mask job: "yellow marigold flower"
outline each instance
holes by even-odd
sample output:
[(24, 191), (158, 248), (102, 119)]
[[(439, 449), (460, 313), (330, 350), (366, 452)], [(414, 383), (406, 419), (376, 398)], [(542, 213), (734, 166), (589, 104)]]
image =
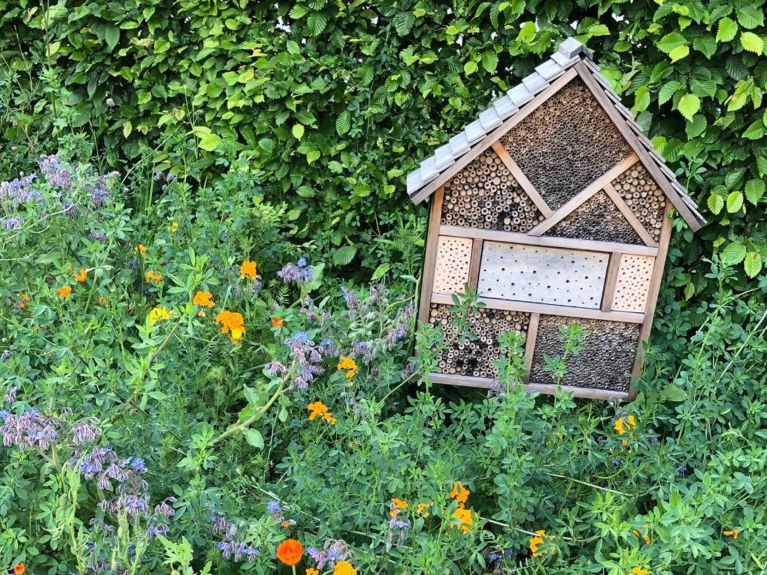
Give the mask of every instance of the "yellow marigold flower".
[(459, 507), (453, 514), (452, 517), (456, 519), (458, 522), (457, 526), (465, 533), (469, 533), (473, 520), (472, 515), (470, 510), (463, 507)]
[(632, 415), (627, 416), (629, 417), (624, 418), (620, 418), (616, 420), (614, 424), (614, 428), (619, 435), (623, 435), (635, 427), (636, 423), (636, 418)]
[(631, 572), (634, 575), (648, 575), (649, 571), (645, 568), (639, 567), (640, 566), (636, 566), (632, 567)]
[(404, 500), (399, 498), (393, 497), (391, 501), (395, 508), (403, 510), (408, 508), (408, 502)]
[(85, 283), (87, 279), (87, 269), (84, 268), (80, 268), (78, 273), (74, 275), (74, 280), (79, 283)]
[(203, 311), (201, 310), (197, 312), (197, 316), (202, 318), (206, 317), (206, 313)]
[(738, 539), (740, 533), (740, 529), (732, 529), (730, 530), (724, 530), (723, 533), (726, 536), (731, 536), (733, 540)]
[(328, 413), (323, 414), (322, 418), (328, 423), (331, 425), (336, 425), (337, 421), (330, 412), (326, 412)]
[(333, 575), (357, 575), (358, 571), (347, 561), (338, 561), (335, 566), (333, 573)]
[(61, 298), (67, 298), (71, 295), (72, 291), (72, 290), (71, 286), (67, 285), (66, 285), (56, 290), (56, 295)]
[(317, 570), (317, 569), (310, 567), (306, 569), (305, 574), (306, 575), (320, 575), (320, 571)]
[(136, 246), (136, 250), (141, 256), (145, 255), (147, 251), (147, 247), (144, 244), (140, 243)]
[(162, 281), (163, 277), (160, 272), (153, 271), (149, 271), (145, 272), (144, 276), (147, 283), (152, 283), (150, 282), (159, 283)]
[(240, 271), (240, 275), (241, 279), (248, 277), (251, 279), (255, 280), (257, 275), (257, 271), (256, 262), (248, 260), (246, 260), (241, 264)]
[(350, 379), (356, 376), (357, 372), (356, 370), (350, 370), (346, 372), (346, 377)]
[(171, 231), (169, 232), (175, 234), (177, 231), (179, 226), (178, 222), (174, 221), (168, 226), (168, 230)]
[(470, 494), (470, 491), (463, 486), (461, 482), (455, 482), (453, 487), (450, 493), (450, 497), (456, 501), (459, 505), (463, 506), (467, 501)]
[(215, 322), (217, 324), (221, 324), (221, 330), (223, 334), (229, 334), (233, 344), (235, 344), (239, 341), (246, 331), (243, 318), (240, 313), (223, 310), (216, 315)]
[(212, 295), (210, 292), (202, 291), (197, 291), (193, 298), (193, 304), (203, 307), (210, 308), (214, 307), (215, 303), (212, 299)]
[(149, 313), (149, 320), (151, 325), (155, 325), (158, 321), (165, 320), (169, 320), (171, 316), (171, 313), (165, 306), (153, 308)]
[(18, 299), (16, 304), (19, 309), (24, 309), (27, 307), (27, 303), (31, 300), (31, 295), (25, 292), (23, 293), (17, 293), (17, 297)]
[[(539, 550), (540, 547), (544, 542), (545, 531), (546, 530), (536, 530), (534, 536), (530, 537), (529, 542), (529, 546), (534, 558), (543, 557), (549, 553), (549, 549)], [(554, 540), (554, 536), (547, 536), (545, 539)], [(556, 554), (556, 549), (551, 549), (552, 556)]]

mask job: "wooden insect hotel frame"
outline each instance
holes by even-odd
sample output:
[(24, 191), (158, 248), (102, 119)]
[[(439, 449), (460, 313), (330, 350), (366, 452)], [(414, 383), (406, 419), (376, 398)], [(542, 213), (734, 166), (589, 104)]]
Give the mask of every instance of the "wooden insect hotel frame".
[[(544, 355), (562, 355), (559, 326), (579, 323), (587, 333), (583, 352), (569, 362), (561, 388), (581, 397), (627, 400), (633, 398), (632, 380), (641, 376), (643, 343), (649, 336), (670, 239), (672, 207), (696, 231), (705, 223), (695, 204), (640, 129), (582, 45), (572, 37), (561, 44), (557, 52), (412, 172), (407, 178), (408, 194), (415, 204), (431, 197), (430, 213), (418, 319), (442, 326), (450, 344), (442, 352), (432, 382), (490, 388), (496, 375), (492, 361), (501, 355), (496, 336), (513, 329), (525, 336), (529, 388), (552, 394), (557, 388), (550, 374), (544, 371)], [(467, 284), (485, 305), (470, 311), (471, 330), (479, 337), (469, 342), (453, 337), (448, 317), (454, 294), (463, 292)]]

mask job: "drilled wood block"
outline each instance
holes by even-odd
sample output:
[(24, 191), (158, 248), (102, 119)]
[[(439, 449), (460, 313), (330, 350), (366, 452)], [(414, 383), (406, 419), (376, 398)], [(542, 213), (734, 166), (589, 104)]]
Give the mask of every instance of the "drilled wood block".
[(558, 316), (541, 316), (539, 323), (531, 370), (530, 381), (541, 384), (556, 384), (555, 378), (544, 370), (545, 356), (556, 357), (563, 357), (564, 345), (560, 337), (560, 328), (573, 323), (579, 324), (587, 334), (585, 339), (583, 351), (579, 355), (566, 358), (566, 372), (561, 385), (583, 388), (598, 389), (627, 392), (630, 384), (630, 374), (639, 344), (641, 324), (571, 318)]
[(580, 79), (575, 79), (565, 86), (501, 138), (501, 142), (551, 209), (556, 210), (588, 185), (632, 153), (632, 149), (611, 121), (607, 114)]
[(498, 242), (485, 242), (481, 262), (478, 286), (478, 293), (482, 297), (596, 309), (600, 307), (609, 258), (609, 254), (601, 253)]
[(526, 335), (531, 314), (484, 308), (473, 308), (469, 313), (469, 329), (476, 337), (470, 340), (461, 338), (450, 316), (451, 305), (430, 304), (429, 322), (442, 328), (443, 332), (443, 339), (447, 344), (438, 357), (438, 372), (442, 374), (492, 378), (497, 377), (498, 373), (492, 362), (503, 357), (496, 337), (512, 330)]
[(616, 311), (645, 312), (655, 259), (652, 257), (628, 255), (624, 254), (621, 258), (616, 283), (615, 293), (612, 304), (611, 309)]
[(472, 239), (446, 236), (440, 236), (438, 240), (438, 246), (434, 278), (433, 287), (433, 292), (446, 294), (463, 293), (465, 284), (468, 282), (472, 247), (473, 243)]
[(543, 220), (543, 216), (530, 198), (524, 191), (494, 150), (487, 149), (444, 185), (444, 199), (441, 216), (441, 224), (484, 229), (526, 232)]
[(662, 191), (642, 164), (636, 164), (611, 182), (612, 185), (630, 208), (642, 225), (656, 242), (659, 241), (665, 210), (665, 198)]
[(604, 191), (600, 191), (547, 231), (543, 236), (553, 236), (639, 245), (645, 244), (614, 203)]

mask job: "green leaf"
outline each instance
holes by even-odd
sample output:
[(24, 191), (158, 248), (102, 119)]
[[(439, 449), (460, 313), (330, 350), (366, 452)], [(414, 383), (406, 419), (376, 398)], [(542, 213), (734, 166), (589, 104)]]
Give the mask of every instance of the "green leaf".
[(286, 44), (287, 51), (291, 54), (295, 55), (300, 54), (300, 47), (297, 42), (296, 42), (292, 40), (288, 40)]
[(700, 110), (700, 100), (695, 94), (687, 94), (681, 98), (678, 104), (678, 109), (683, 116), (689, 121), (692, 121), (694, 116)]
[(737, 17), (738, 21), (744, 28), (749, 29), (756, 28), (764, 24), (764, 7), (760, 6), (761, 2), (743, 2), (742, 6), (737, 9)]
[(734, 191), (728, 194), (726, 202), (727, 210), (730, 213), (735, 213), (739, 211), (743, 206), (743, 194), (739, 191)]
[(676, 62), (684, 58), (689, 55), (690, 51), (689, 47), (687, 45), (683, 45), (675, 48), (671, 50), (668, 54), (672, 62)]
[(657, 45), (658, 49), (666, 53), (670, 53), (674, 49), (687, 44), (687, 39), (683, 35), (678, 32), (673, 32), (668, 34), (659, 40), (656, 45)]
[(337, 132), (339, 136), (343, 136), (345, 134), (349, 132), (351, 125), (351, 117), (350, 113), (347, 109), (339, 115), (336, 121), (335, 126)]
[(300, 141), (305, 133), (305, 129), (303, 125), (301, 124), (295, 124), (292, 128), (291, 132), (294, 137), (298, 140)]
[(604, 24), (596, 24), (589, 27), (586, 34), (590, 37), (609, 36), (610, 32), (609, 28)]
[(470, 75), (478, 70), (478, 66), (476, 62), (472, 61), (468, 61), (464, 66), (464, 72), (467, 76)]
[(716, 38), (716, 42), (729, 42), (734, 38), (738, 30), (738, 26), (736, 22), (728, 17), (726, 17), (719, 20)]
[(763, 51), (763, 40), (753, 32), (745, 32), (741, 34), (740, 39), (741, 44), (745, 50), (752, 52), (758, 55), (761, 55)]
[(310, 15), (307, 19), (307, 26), (310, 32), (313, 36), (317, 36), (322, 33), (325, 29), (327, 25), (327, 19), (323, 14), (319, 12), (315, 12)]
[(664, 85), (660, 90), (658, 96), (658, 103), (662, 105), (669, 101), (677, 91), (684, 87), (680, 81), (672, 80)]
[(724, 207), (724, 198), (719, 194), (712, 193), (708, 198), (707, 203), (709, 209), (713, 214), (718, 215)]
[(665, 401), (678, 402), (684, 401), (687, 397), (686, 391), (680, 387), (675, 385), (672, 383), (667, 383), (661, 391), (660, 396), (661, 400)]
[(258, 430), (252, 429), (246, 429), (244, 432), (245, 438), (248, 444), (260, 450), (265, 447), (264, 440), (262, 434)]
[(268, 155), (272, 155), (275, 149), (275, 145), (273, 140), (269, 138), (263, 138), (258, 141), (258, 145), (260, 149), (264, 151)]
[(707, 121), (704, 115), (700, 114), (696, 114), (691, 122), (688, 122), (685, 127), (686, 134), (690, 139), (694, 138), (698, 136), (704, 132), (707, 126)]
[(765, 130), (765, 125), (761, 120), (757, 120), (752, 123), (744, 132), (742, 135), (745, 138), (751, 140), (757, 140), (763, 137)]
[(384, 276), (389, 270), (391, 266), (389, 262), (384, 262), (378, 266), (372, 275), (370, 282), (374, 282), (378, 280)]
[(354, 246), (349, 245), (338, 248), (334, 251), (333, 256), (333, 260), (334, 264), (340, 266), (344, 266), (350, 263), (354, 258), (357, 252), (357, 248)]
[(765, 190), (765, 183), (763, 180), (753, 179), (747, 182), (744, 190), (746, 199), (753, 205), (757, 205), (764, 194)]
[(747, 252), (746, 248), (743, 244), (735, 242), (728, 245), (721, 253), (720, 258), (723, 264), (729, 266), (735, 265), (744, 260)]
[(483, 67), (488, 73), (492, 73), (496, 70), (498, 62), (498, 58), (497, 54), (493, 51), (488, 51), (483, 53), (482, 58), (482, 63)]
[(416, 20), (415, 16), (409, 12), (399, 12), (393, 17), (393, 22), (396, 31), (399, 36), (404, 36), (410, 33)]
[(123, 134), (125, 138), (128, 138), (132, 131), (132, 124), (130, 120), (127, 120), (123, 125)]
[(760, 272), (762, 268), (762, 259), (761, 255), (757, 252), (751, 252), (747, 253), (744, 259), (744, 268), (746, 273), (749, 278), (753, 278), (757, 276)]
[(289, 14), (291, 18), (296, 19), (296, 20), (301, 18), (308, 13), (309, 10), (306, 7), (299, 4), (296, 4), (291, 10)]
[(651, 100), (649, 89), (646, 85), (642, 85), (636, 90), (635, 95), (635, 100), (633, 108), (636, 112), (640, 112), (646, 110), (650, 104)]
[(105, 36), (104, 38), (106, 42), (110, 52), (112, 51), (119, 41), (120, 35), (120, 29), (114, 26), (108, 26), (105, 31)]
[(210, 134), (205, 135), (200, 139), (199, 146), (202, 149), (208, 151), (213, 151), (220, 145), (222, 141), (220, 137), (212, 133), (208, 133)]

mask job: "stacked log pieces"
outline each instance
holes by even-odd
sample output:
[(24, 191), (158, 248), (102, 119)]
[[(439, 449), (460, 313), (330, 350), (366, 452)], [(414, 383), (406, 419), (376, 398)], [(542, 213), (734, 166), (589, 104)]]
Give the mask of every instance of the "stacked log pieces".
[(665, 210), (665, 199), (662, 191), (646, 170), (641, 164), (636, 164), (611, 182), (615, 189), (629, 206), (642, 224), (655, 241), (659, 242)]
[(645, 244), (631, 225), (626, 219), (615, 204), (604, 191), (600, 191), (576, 209), (544, 234), (546, 236), (553, 236), (641, 245)]
[(566, 372), (561, 385), (585, 388), (628, 392), (630, 381), (630, 374), (638, 347), (641, 324), (573, 318), (557, 316), (540, 316), (531, 371), (530, 381), (539, 384), (557, 384), (551, 374), (544, 370), (544, 356), (563, 357), (564, 347), (560, 333), (560, 327), (575, 323), (579, 324), (586, 333), (583, 351), (579, 354), (568, 357), (566, 361)]
[(556, 210), (600, 176), (631, 155), (632, 150), (599, 103), (580, 79), (575, 79), (560, 90), (501, 138), (501, 142), (551, 209)]
[(512, 330), (526, 335), (530, 317), (525, 313), (484, 308), (473, 308), (469, 315), (469, 329), (476, 338), (468, 339), (459, 335), (450, 315), (451, 305), (431, 304), (429, 322), (443, 329), (443, 341), (449, 342), (439, 355), (438, 362), (438, 372), (444, 374), (489, 378), (497, 377), (498, 373), (496, 368), (492, 366), (492, 361), (501, 358), (501, 351), (496, 337)]
[(445, 192), (441, 217), (441, 224), (446, 225), (517, 232), (526, 232), (545, 219), (494, 151), (489, 148), (475, 159), (445, 185)]

